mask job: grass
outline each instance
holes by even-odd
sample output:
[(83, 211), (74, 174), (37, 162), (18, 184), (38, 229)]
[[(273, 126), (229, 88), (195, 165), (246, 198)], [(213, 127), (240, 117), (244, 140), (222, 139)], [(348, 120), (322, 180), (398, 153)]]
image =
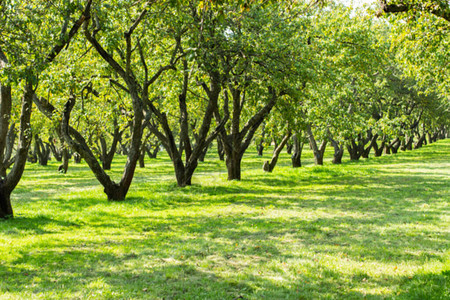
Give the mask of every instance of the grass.
[[(55, 172), (58, 163), (53, 162), (48, 166), (28, 165), (24, 177), (13, 196), (16, 219), (0, 222), (0, 299), (426, 299), (449, 299), (450, 254), (449, 249), (450, 140), (443, 140), (418, 150), (336, 166), (329, 163), (332, 153), (327, 151), (327, 163), (320, 167), (313, 166), (311, 152), (304, 150), (304, 168), (290, 169), (289, 155), (283, 153), (273, 174), (264, 173), (261, 168), (269, 153), (263, 158), (258, 158), (252, 149), (243, 160), (243, 181), (227, 182), (225, 165), (215, 158), (215, 153), (210, 153), (205, 163), (201, 163), (191, 186), (183, 189), (176, 187), (171, 164), (166, 155), (154, 160), (147, 160), (147, 168), (138, 170), (127, 201), (118, 203), (106, 201), (102, 189), (84, 164), (70, 166), (68, 175)], [(120, 176), (124, 158), (116, 158), (113, 167), (112, 176)]]

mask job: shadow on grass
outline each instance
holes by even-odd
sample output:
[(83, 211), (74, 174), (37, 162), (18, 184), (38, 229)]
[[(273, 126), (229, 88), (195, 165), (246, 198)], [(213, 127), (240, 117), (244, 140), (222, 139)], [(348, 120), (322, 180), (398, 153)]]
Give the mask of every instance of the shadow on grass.
[(53, 225), (57, 227), (65, 228), (70, 227), (79, 227), (82, 225), (76, 222), (68, 221), (63, 221), (50, 218), (46, 216), (26, 217), (20, 215), (13, 218), (15, 219), (3, 220), (0, 219), (0, 225), (2, 225), (2, 234), (12, 236), (35, 235), (53, 234), (56, 231), (52, 230), (47, 230), (43, 228), (49, 225)]
[[(20, 257), (11, 264), (15, 267), (0, 265), (0, 276), (9, 279), (0, 282), (0, 292), (5, 293), (16, 294), (25, 292), (29, 295), (43, 295), (52, 290), (64, 291), (64, 296), (68, 298), (99, 298), (178, 299), (311, 299), (331, 297), (344, 299), (385, 298), (351, 289), (358, 286), (373, 287), (387, 287), (393, 283), (400, 286), (394, 298), (405, 299), (448, 299), (448, 273), (436, 274), (421, 274), (410, 277), (402, 276), (386, 276), (382, 278), (374, 278), (364, 272), (354, 273), (349, 276), (322, 266), (317, 274), (313, 274), (297, 271), (296, 266), (285, 265), (279, 270), (269, 270), (257, 273), (247, 272), (240, 273), (244, 268), (238, 264), (242, 254), (251, 257), (251, 264), (260, 264), (261, 253), (254, 254), (238, 249), (233, 252), (218, 255), (212, 249), (205, 253), (198, 251), (189, 254), (189, 249), (194, 248), (194, 243), (183, 247), (185, 251), (180, 254), (173, 251), (172, 247), (177, 247), (178, 240), (159, 247), (161, 251), (151, 250), (149, 242), (144, 240), (125, 239), (121, 245), (120, 251), (113, 249), (107, 241), (102, 243), (62, 244), (49, 250), (41, 249), (20, 253)], [(271, 271), (296, 272), (296, 279), (287, 283), (273, 281)], [(226, 264), (233, 273), (220, 275), (217, 271)], [(281, 253), (272, 259), (288, 261)], [(58, 294), (50, 295), (46, 299), (59, 298)], [(312, 261), (306, 263), (306, 267), (311, 267)], [(206, 242), (200, 238), (199, 244)], [(40, 284), (29, 284), (36, 281)], [(126, 244), (134, 247), (127, 248)]]
[[(39, 189), (39, 199), (34, 199), (32, 187), (24, 187), (18, 194), (24, 197), (19, 203), (39, 211), (40, 216), (28, 217), (19, 214), (16, 219), (0, 222), (1, 238), (20, 244), (5, 249), (13, 249), (12, 258), (5, 260), (0, 256), (0, 294), (29, 298), (57, 298), (216, 299), (253, 299), (384, 298), (378, 291), (384, 289), (387, 297), (407, 299), (446, 299), (448, 295), (448, 273), (418, 273), (408, 276), (382, 271), (365, 270), (370, 265), (388, 269), (398, 265), (422, 266), (431, 261), (442, 262), (449, 244), (448, 232), (438, 229), (442, 224), (447, 202), (448, 178), (431, 171), (441, 162), (431, 155), (421, 163), (430, 163), (423, 170), (411, 174), (390, 172), (376, 166), (371, 159), (359, 165), (353, 162), (338, 166), (315, 167), (286, 171), (280, 167), (274, 174), (254, 173), (242, 182), (196, 185), (181, 190), (172, 182), (158, 181), (158, 176), (168, 173), (170, 165), (164, 160), (154, 162), (161, 167), (149, 181), (139, 180), (139, 185), (125, 202), (107, 202), (102, 195), (76, 194), (54, 195), (55, 191), (66, 192), (65, 188), (57, 189), (58, 183)], [(417, 162), (412, 158), (393, 158), (393, 163)], [(84, 187), (86, 178), (71, 183), (70, 188)], [(139, 176), (153, 173), (153, 169), (139, 171)], [(387, 158), (380, 164), (388, 164), (392, 158)], [(92, 179), (88, 187), (97, 186)], [(27, 241), (37, 236), (39, 241)]]

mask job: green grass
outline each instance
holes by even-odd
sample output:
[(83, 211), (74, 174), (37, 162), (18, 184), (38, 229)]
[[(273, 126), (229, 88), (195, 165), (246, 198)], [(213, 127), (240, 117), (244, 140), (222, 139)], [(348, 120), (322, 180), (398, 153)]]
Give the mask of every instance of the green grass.
[[(147, 160), (147, 168), (138, 170), (127, 200), (119, 203), (106, 201), (102, 189), (85, 165), (71, 165), (67, 175), (56, 173), (57, 162), (53, 162), (47, 167), (28, 165), (24, 177), (13, 196), (16, 219), (0, 222), (0, 299), (365, 299), (449, 299), (450, 254), (449, 250), (450, 140), (444, 140), (418, 150), (336, 166), (329, 163), (332, 152), (327, 152), (327, 163), (322, 167), (313, 166), (311, 152), (304, 150), (304, 168), (290, 169), (289, 156), (284, 152), (273, 174), (264, 173), (261, 168), (269, 153), (263, 158), (257, 157), (254, 150), (250, 150), (243, 161), (243, 181), (227, 183), (225, 165), (215, 158), (215, 153), (210, 153), (205, 163), (201, 163), (191, 186), (183, 189), (176, 187), (171, 164), (166, 155), (154, 160)], [(118, 179), (125, 158), (116, 158), (112, 173)]]

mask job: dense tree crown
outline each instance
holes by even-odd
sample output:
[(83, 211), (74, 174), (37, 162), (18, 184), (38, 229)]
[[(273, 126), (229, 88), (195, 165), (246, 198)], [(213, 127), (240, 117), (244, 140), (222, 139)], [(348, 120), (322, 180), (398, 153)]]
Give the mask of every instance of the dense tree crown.
[[(252, 0), (230, 1), (171, 0), (159, 1), (99, 1), (93, 0), (27, 1), (1, 0), (0, 9), (0, 219), (13, 215), (10, 196), (22, 176), (26, 161), (46, 165), (49, 157), (62, 161), (60, 172), (68, 172), (70, 157), (86, 162), (101, 185), (109, 200), (124, 200), (131, 186), (136, 166), (144, 167), (145, 156), (156, 157), (159, 150), (166, 150), (172, 162), (177, 186), (190, 185), (198, 165), (213, 147), (228, 169), (228, 180), (240, 180), (243, 155), (253, 143), (261, 154), (266, 145), (275, 145), (272, 160), (265, 163), (264, 170), (272, 172), (284, 146), (292, 153), (293, 167), (300, 167), (303, 144), (309, 143), (318, 165), (323, 164), (323, 154), (328, 144), (334, 148), (334, 163), (341, 163), (344, 151), (354, 160), (416, 148), (447, 136), (449, 127), (449, 33), (450, 9), (448, 1), (379, 0), (371, 7), (353, 10), (334, 1), (264, 1)], [(108, 173), (115, 154), (128, 157), (121, 177), (115, 179)]]

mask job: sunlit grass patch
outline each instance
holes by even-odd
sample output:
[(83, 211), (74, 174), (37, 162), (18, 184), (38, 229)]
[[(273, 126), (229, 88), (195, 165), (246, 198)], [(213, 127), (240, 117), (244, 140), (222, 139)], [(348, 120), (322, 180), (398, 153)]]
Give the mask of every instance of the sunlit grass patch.
[[(450, 263), (449, 240), (449, 208), (450, 142), (445, 140), (411, 152), (336, 165), (329, 163), (333, 153), (328, 150), (326, 166), (313, 166), (311, 153), (305, 149), (304, 168), (291, 169), (289, 155), (283, 153), (273, 173), (264, 173), (261, 168), (270, 153), (261, 158), (251, 151), (243, 158), (243, 181), (226, 182), (226, 169), (213, 152), (209, 153), (205, 163), (201, 163), (190, 187), (180, 188), (176, 186), (171, 163), (164, 153), (158, 159), (146, 161), (146, 169), (138, 169), (127, 200), (123, 202), (109, 202), (86, 165), (72, 165), (66, 175), (56, 173), (57, 163), (52, 161), (48, 167), (28, 165), (24, 177), (12, 199), (17, 218), (0, 223), (0, 299), (302, 299), (338, 298), (343, 299), (448, 299)], [(118, 157), (114, 160), (112, 174), (118, 178), (125, 158)]]

